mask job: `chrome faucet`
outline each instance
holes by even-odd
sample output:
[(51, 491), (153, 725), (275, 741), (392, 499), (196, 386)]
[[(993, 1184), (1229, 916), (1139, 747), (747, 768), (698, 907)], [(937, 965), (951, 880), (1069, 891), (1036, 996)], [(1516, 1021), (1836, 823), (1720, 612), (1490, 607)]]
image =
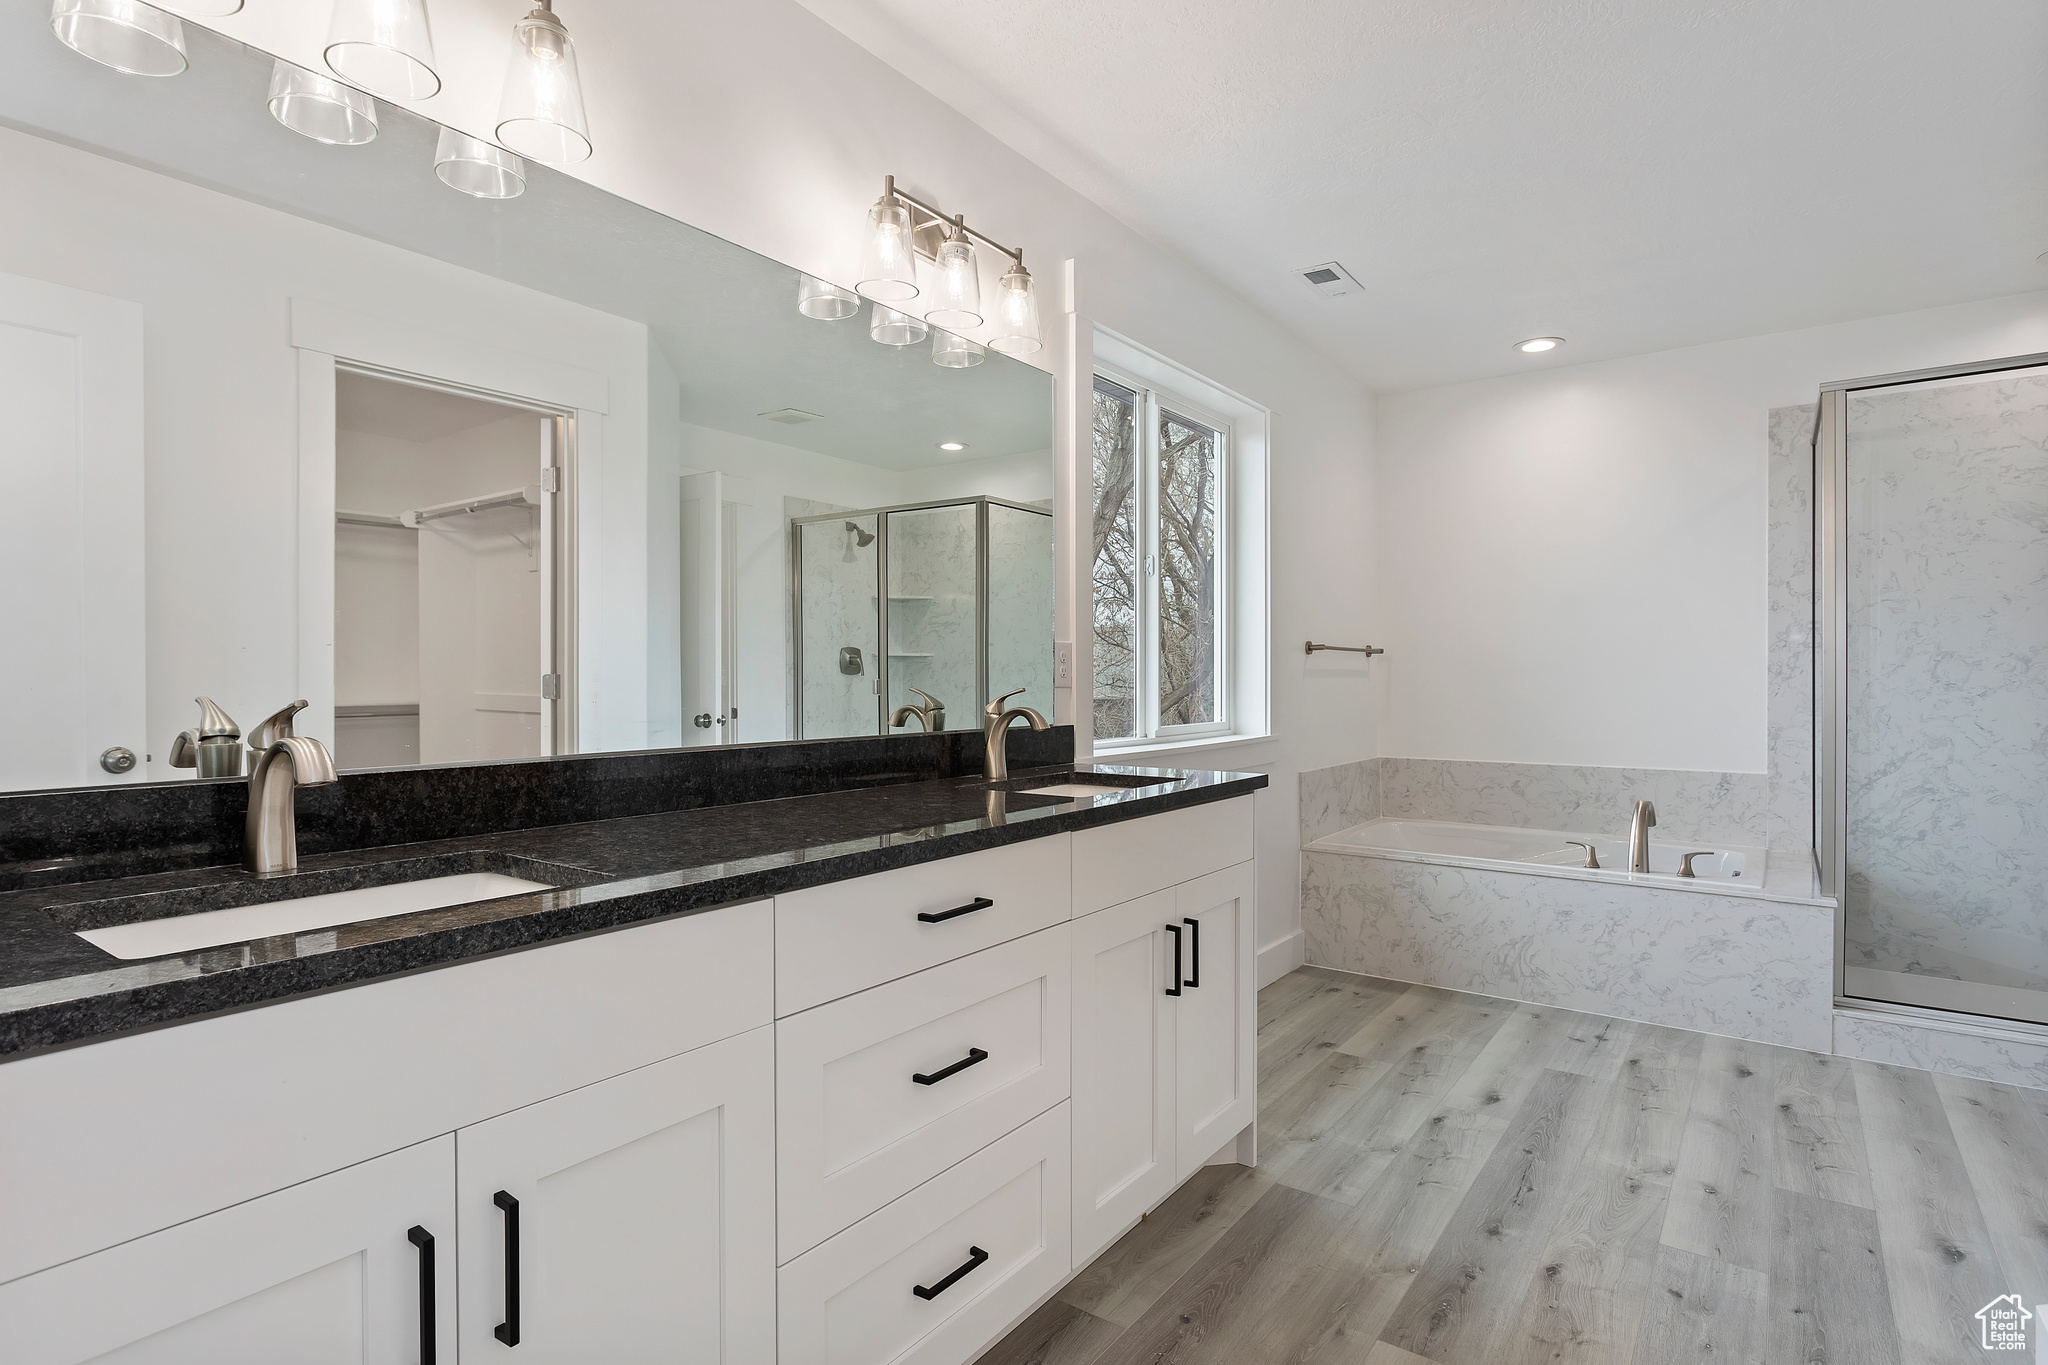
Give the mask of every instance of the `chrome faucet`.
[(1016, 720), (1026, 720), (1034, 731), (1049, 730), (1050, 724), (1042, 714), (1031, 708), (1022, 706), (1006, 709), (1003, 703), (1029, 689), (1019, 688), (1006, 693), (989, 702), (984, 709), (986, 718), (986, 750), (984, 774), (987, 781), (999, 781), (1007, 779), (1006, 737), (1010, 726)]
[(918, 688), (911, 687), (907, 689), (923, 698), (926, 705), (906, 704), (897, 708), (891, 715), (890, 722), (891, 729), (903, 727), (912, 717), (917, 718), (923, 731), (930, 733), (943, 730), (945, 722), (944, 704)]
[(318, 739), (292, 735), (292, 718), (309, 703), (301, 699), (269, 718), (252, 733), (252, 740), (262, 740), (251, 767), (242, 861), (245, 871), (264, 877), (296, 872), (298, 866), (295, 819), (295, 793), (298, 786), (326, 785), (338, 780), (332, 755)]
[(1635, 873), (1648, 873), (1650, 869), (1650, 839), (1649, 830), (1658, 823), (1653, 803), (1648, 800), (1639, 800), (1635, 805), (1630, 835), (1630, 872)]

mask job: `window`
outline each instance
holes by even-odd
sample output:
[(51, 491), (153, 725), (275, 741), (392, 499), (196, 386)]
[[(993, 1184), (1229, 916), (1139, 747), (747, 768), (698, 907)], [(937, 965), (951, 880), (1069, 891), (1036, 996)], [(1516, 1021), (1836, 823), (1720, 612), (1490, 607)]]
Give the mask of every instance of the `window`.
[(1093, 400), (1094, 737), (1099, 744), (1193, 737), (1230, 732), (1228, 677), (1226, 499), (1231, 433), (1229, 422), (1190, 402), (1105, 371), (1095, 377)]

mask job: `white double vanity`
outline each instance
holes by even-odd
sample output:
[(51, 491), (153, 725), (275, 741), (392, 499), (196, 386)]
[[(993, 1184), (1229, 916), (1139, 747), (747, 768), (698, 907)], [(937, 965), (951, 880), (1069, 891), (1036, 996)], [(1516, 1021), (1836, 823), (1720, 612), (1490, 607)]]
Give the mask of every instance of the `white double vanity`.
[(1252, 798), (1242, 795), (931, 861), (0, 1062), (0, 1353), (13, 1365), (109, 1359), (131, 1365), (201, 1362), (772, 1362), (794, 1365), (954, 1365), (974, 1359), (1205, 1163), (1251, 1160), (1256, 1077)]

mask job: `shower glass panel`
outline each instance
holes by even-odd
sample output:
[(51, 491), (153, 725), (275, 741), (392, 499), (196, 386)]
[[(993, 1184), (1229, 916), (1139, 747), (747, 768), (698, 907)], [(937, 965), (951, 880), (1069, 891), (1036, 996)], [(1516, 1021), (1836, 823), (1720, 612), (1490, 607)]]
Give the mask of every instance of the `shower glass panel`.
[(913, 687), (944, 704), (947, 729), (971, 726), (978, 714), (980, 681), (977, 665), (980, 558), (977, 539), (977, 504), (966, 503), (888, 512), (887, 710), (922, 702)]
[(988, 613), (987, 647), (989, 691), (991, 695), (1025, 687), (1023, 701), (1050, 715), (1053, 683), (1052, 662), (1044, 643), (1052, 638), (1054, 605), (1052, 518), (1043, 512), (992, 502), (988, 505)]
[(802, 739), (875, 734), (879, 724), (880, 660), (877, 655), (880, 633), (877, 593), (879, 552), (876, 514), (854, 512), (798, 522), (799, 621), (798, 690)]
[(1844, 995), (1887, 1002), (2048, 1023), (2048, 593), (2048, 374), (2038, 369), (1869, 388), (1840, 395), (1840, 695)]
[(1046, 508), (980, 496), (885, 508), (853, 509), (793, 519), (795, 632), (799, 706), (797, 733), (802, 738), (891, 733), (888, 719), (900, 706), (922, 703), (914, 688), (941, 703), (943, 730), (980, 729), (983, 704), (997, 693), (1026, 688), (1022, 702), (1049, 714), (1052, 708), (1052, 514)]

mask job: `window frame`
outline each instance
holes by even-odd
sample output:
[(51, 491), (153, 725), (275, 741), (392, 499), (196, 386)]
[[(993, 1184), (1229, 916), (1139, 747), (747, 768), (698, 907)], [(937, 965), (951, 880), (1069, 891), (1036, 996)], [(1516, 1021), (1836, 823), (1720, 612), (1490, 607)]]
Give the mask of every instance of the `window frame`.
[[(1236, 553), (1233, 520), (1237, 436), (1235, 420), (1200, 402), (1099, 361), (1092, 366), (1089, 391), (1092, 405), (1097, 377), (1135, 395), (1136, 455), (1134, 525), (1138, 532), (1139, 591), (1136, 624), (1138, 667), (1135, 734), (1125, 736), (1094, 736), (1094, 749), (1107, 752), (1229, 737), (1238, 734), (1234, 705)], [(1219, 445), (1214, 503), (1216, 519), (1212, 684), (1216, 719), (1209, 721), (1162, 726), (1159, 703), (1161, 600), (1159, 493), (1162, 417), (1169, 412), (1215, 432)], [(1091, 635), (1095, 627), (1094, 566), (1091, 560), (1087, 581), (1090, 586), (1088, 623)], [(1093, 509), (1093, 448), (1090, 444), (1090, 513)]]

